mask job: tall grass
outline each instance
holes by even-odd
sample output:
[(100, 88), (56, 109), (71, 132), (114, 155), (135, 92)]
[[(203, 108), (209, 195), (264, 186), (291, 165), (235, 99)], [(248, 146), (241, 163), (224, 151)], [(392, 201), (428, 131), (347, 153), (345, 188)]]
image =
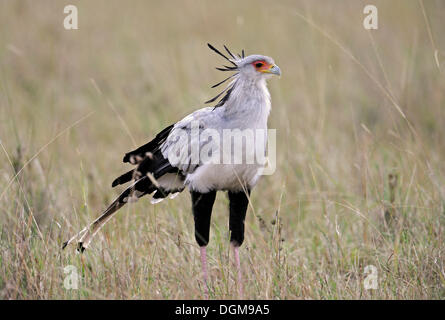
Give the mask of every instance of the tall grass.
[[(193, 235), (193, 223), (188, 192), (153, 207), (146, 199), (121, 210), (101, 231), (84, 255), (75, 254), (74, 246), (61, 251), (61, 243), (94, 218), (119, 193), (110, 186), (112, 179), (127, 169), (121, 160), (124, 153), (154, 136), (156, 132), (200, 106), (215, 93), (208, 87), (223, 76), (212, 68), (222, 61), (206, 48), (206, 42), (273, 56), (284, 75), (269, 82), (273, 105), (269, 125), (278, 131), (278, 167), (275, 175), (264, 177), (252, 194), (252, 205), (246, 219), (246, 240), (241, 250), (245, 298), (276, 299), (443, 299), (445, 295), (444, 246), (445, 200), (445, 116), (444, 41), (445, 2), (437, 0), (416, 1), (412, 0), (373, 1), (379, 10), (379, 30), (367, 31), (362, 26), (364, 1), (223, 1), (150, 2), (146, 1), (72, 1), (79, 8), (79, 30), (68, 31), (63, 28), (63, 1), (0, 1), (0, 298), (5, 299), (152, 299), (203, 298), (198, 250)], [(225, 195), (219, 193), (212, 218), (211, 240), (208, 246), (211, 298), (238, 298), (233, 264), (228, 241), (228, 203)], [(65, 266), (74, 264), (81, 277), (78, 291), (64, 289)], [(378, 290), (364, 289), (365, 266), (374, 265), (378, 272)]]

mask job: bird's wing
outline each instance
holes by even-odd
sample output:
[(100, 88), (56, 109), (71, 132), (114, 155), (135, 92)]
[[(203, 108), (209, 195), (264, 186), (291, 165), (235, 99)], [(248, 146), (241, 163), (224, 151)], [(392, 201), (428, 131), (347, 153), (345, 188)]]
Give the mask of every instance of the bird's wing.
[(218, 127), (219, 113), (212, 107), (207, 107), (198, 110), (189, 115), (174, 125), (168, 136), (162, 144), (160, 148), (163, 156), (168, 160), (172, 167), (176, 168), (185, 176), (189, 173), (191, 173), (199, 166), (203, 164), (199, 153), (203, 145), (209, 143), (209, 141), (207, 141), (200, 136), (203, 130), (208, 129), (214, 129)]
[[(202, 164), (200, 157), (196, 160), (193, 156), (192, 150), (195, 149), (199, 151), (202, 145), (207, 142), (199, 139), (199, 132), (204, 129), (214, 127), (218, 123), (219, 117), (219, 111), (215, 110), (215, 112), (211, 106), (197, 110), (176, 123), (167, 127), (157, 134), (155, 138), (146, 144), (132, 151), (125, 154), (123, 161), (136, 165), (136, 167), (115, 179), (112, 184), (113, 187), (132, 181), (136, 181), (149, 174), (159, 182), (165, 194), (165, 191), (175, 192), (183, 190), (183, 180), (187, 174), (194, 171), (198, 166)], [(174, 179), (171, 178), (175, 175)]]
[(155, 138), (146, 144), (130, 152), (126, 153), (123, 159), (123, 162), (126, 163), (128, 162), (132, 164), (137, 164), (141, 162), (151, 153), (153, 153), (159, 149), (159, 148), (166, 139), (170, 133), (174, 126), (174, 123), (164, 129), (159, 133), (157, 134)]
[(162, 145), (166, 140), (174, 125), (170, 125), (157, 134), (155, 138), (146, 144), (124, 155), (123, 162), (129, 162), (137, 167), (121, 175), (112, 182), (112, 187), (134, 181), (139, 181), (145, 178), (149, 177), (147, 192), (142, 195), (156, 191), (152, 198), (152, 202), (158, 202), (158, 200), (164, 198), (171, 193), (181, 192), (184, 188), (184, 177), (177, 168), (173, 167), (168, 160), (162, 154), (160, 150)]

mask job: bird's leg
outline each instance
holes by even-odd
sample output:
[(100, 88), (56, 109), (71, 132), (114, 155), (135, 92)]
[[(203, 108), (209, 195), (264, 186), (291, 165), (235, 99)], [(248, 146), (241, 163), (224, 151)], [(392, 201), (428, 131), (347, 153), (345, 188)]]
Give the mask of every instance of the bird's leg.
[(234, 251), (235, 262), (237, 270), (238, 282), (239, 296), (242, 300), (243, 296), (243, 292), (242, 273), (240, 264), (239, 251), (239, 246), (237, 246), (232, 243), (233, 253)]
[(201, 261), (203, 278), (204, 286), (204, 294), (206, 299), (208, 299), (208, 284), (207, 279), (208, 281), (207, 265), (206, 246), (201, 246), (200, 249)]
[(244, 228), (246, 213), (248, 205), (250, 192), (248, 189), (247, 192), (242, 191), (240, 192), (228, 192), (229, 200), (230, 217), (229, 220), (230, 237), (231, 245), (233, 249), (237, 271), (237, 279), (240, 298), (242, 298), (243, 294), (242, 274), (240, 264), (239, 252), (239, 248), (244, 240)]
[(207, 193), (200, 193), (195, 191), (191, 191), (192, 205), (194, 217), (195, 227), (195, 238), (197, 242), (200, 247), (200, 251), (202, 268), (204, 283), (204, 291), (206, 299), (208, 298), (208, 281), (207, 262), (206, 247), (209, 241), (209, 237), (211, 216), (212, 209), (215, 199), (216, 195), (216, 191), (212, 191)]

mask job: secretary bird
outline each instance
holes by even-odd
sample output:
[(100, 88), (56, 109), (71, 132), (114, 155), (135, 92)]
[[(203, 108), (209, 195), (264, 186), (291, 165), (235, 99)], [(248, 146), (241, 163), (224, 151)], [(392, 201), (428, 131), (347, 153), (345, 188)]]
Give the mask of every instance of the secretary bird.
[[(240, 266), (239, 249), (244, 240), (244, 227), (250, 192), (257, 183), (265, 164), (245, 161), (247, 153), (242, 156), (244, 161), (220, 161), (228, 151), (230, 160), (236, 150), (233, 146), (226, 147), (226, 140), (223, 147), (218, 143), (225, 130), (247, 130), (264, 132), (263, 140), (259, 139), (259, 153), (266, 154), (267, 122), (271, 106), (269, 93), (265, 81), (272, 75), (281, 75), (281, 71), (272, 58), (262, 55), (251, 55), (246, 57), (243, 49), (242, 54), (235, 56), (224, 46), (230, 58), (209, 44), (209, 48), (227, 60), (231, 65), (216, 70), (235, 73), (212, 87), (213, 88), (231, 80), (224, 90), (206, 103), (212, 103), (222, 96), (215, 106), (199, 109), (178, 122), (165, 128), (151, 141), (135, 150), (124, 155), (123, 162), (137, 166), (114, 180), (111, 187), (132, 182), (109, 206), (97, 219), (69, 240), (63, 244), (63, 248), (80, 236), (77, 248), (80, 253), (88, 247), (92, 238), (98, 231), (112, 216), (119, 209), (127, 203), (136, 201), (144, 195), (152, 194), (151, 204), (159, 202), (168, 196), (172, 198), (188, 186), (191, 196), (195, 228), (195, 238), (200, 248), (205, 297), (208, 297), (208, 282), (206, 247), (209, 241), (211, 214), (217, 191), (227, 191), (229, 200), (229, 219), (230, 241), (233, 249), (237, 270), (239, 291), (242, 296), (242, 275)], [(212, 130), (212, 139), (197, 139), (193, 134), (194, 128), (198, 135), (207, 130)], [(244, 152), (253, 145), (246, 138), (241, 150)], [(198, 158), (192, 156), (195, 148), (198, 152)], [(207, 157), (200, 156), (205, 148)]]

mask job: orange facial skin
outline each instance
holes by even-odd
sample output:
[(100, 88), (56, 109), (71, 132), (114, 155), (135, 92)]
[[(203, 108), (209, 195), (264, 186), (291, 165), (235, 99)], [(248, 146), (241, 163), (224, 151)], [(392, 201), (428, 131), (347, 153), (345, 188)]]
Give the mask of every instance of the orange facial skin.
[(254, 61), (252, 64), (256, 71), (261, 72), (266, 72), (271, 68), (274, 66), (270, 64), (263, 60), (256, 60), (258, 61)]

